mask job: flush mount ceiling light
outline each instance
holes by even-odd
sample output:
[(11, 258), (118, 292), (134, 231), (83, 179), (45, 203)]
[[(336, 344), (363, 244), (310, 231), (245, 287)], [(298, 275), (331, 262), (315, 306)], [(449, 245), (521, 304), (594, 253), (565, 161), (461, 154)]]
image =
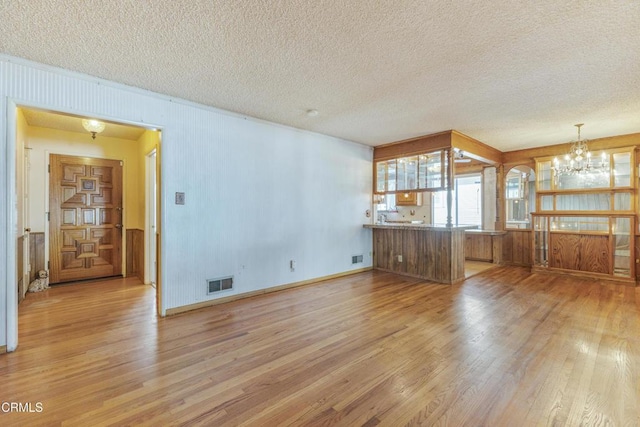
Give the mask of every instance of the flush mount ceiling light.
[(314, 117), (318, 116), (319, 113), (318, 110), (314, 109), (309, 109), (306, 111), (306, 115), (309, 117)]
[(105, 123), (99, 121), (94, 119), (83, 119), (82, 124), (85, 130), (86, 130), (92, 134), (92, 138), (94, 139), (96, 138), (96, 134), (101, 133), (105, 128)]
[(588, 140), (581, 140), (581, 127), (585, 124), (582, 123), (573, 125), (577, 127), (578, 139), (572, 143), (569, 151), (564, 157), (562, 162), (556, 156), (553, 160), (553, 164), (551, 168), (555, 173), (555, 178), (557, 182), (558, 176), (567, 175), (609, 173), (609, 167), (606, 153), (602, 152), (599, 163), (592, 160), (592, 154), (589, 150), (587, 144)]
[(464, 156), (464, 152), (463, 151), (456, 148), (454, 148), (454, 162), (457, 163), (467, 163), (471, 162), (471, 159)]

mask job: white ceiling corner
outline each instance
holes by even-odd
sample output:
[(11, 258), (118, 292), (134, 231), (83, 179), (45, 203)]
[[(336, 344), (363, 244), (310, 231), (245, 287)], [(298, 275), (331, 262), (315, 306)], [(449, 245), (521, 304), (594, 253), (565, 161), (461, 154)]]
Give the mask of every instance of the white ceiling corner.
[[(374, 145), (441, 131), (452, 128), (504, 151), (565, 142), (575, 137), (574, 123), (584, 122), (583, 135), (586, 139), (640, 132), (640, 1), (601, 2), (542, 0), (534, 2), (490, 1), (483, 2), (402, 0), (390, 2), (362, 2), (287, 0), (276, 2), (249, 0), (137, 2), (93, 2), (89, 8), (84, 0), (0, 1), (0, 52), (283, 124)], [(316, 118), (306, 115), (308, 109), (319, 110)]]

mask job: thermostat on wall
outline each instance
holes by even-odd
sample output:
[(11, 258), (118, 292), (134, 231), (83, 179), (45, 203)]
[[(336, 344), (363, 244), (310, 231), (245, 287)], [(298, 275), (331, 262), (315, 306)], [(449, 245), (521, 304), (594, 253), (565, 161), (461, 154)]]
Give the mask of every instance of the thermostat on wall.
[(180, 205), (184, 205), (185, 203), (185, 193), (183, 192), (176, 192), (175, 195), (175, 204)]

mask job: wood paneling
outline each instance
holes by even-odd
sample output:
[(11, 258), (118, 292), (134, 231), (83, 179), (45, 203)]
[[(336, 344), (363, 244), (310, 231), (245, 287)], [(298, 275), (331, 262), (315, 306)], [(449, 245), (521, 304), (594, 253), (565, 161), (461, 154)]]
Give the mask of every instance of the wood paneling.
[[(502, 154), (503, 164), (513, 166), (520, 164), (527, 165), (533, 167), (533, 159), (539, 157), (554, 156), (566, 154), (569, 150), (571, 143), (560, 144), (506, 152)], [(640, 132), (634, 134), (622, 135), (596, 139), (590, 139), (588, 145), (590, 150), (597, 151), (607, 149), (619, 148), (637, 145), (640, 138)]]
[(458, 148), (465, 152), (465, 156), (496, 166), (502, 163), (502, 152), (490, 146), (457, 131), (453, 130), (451, 133), (451, 142), (453, 147)]
[(415, 138), (394, 142), (387, 144), (374, 147), (374, 160), (387, 159), (406, 156), (428, 152), (447, 148), (451, 146), (451, 130), (434, 134), (422, 136)]
[(608, 235), (585, 235), (558, 233), (551, 233), (550, 238), (550, 248), (549, 267), (556, 268), (574, 270), (589, 272), (611, 274), (610, 260), (611, 254)]
[(619, 426), (636, 426), (640, 409), (640, 354), (638, 344), (640, 289), (586, 279), (530, 273), (523, 267), (497, 267), (465, 280), (462, 285), (446, 286), (375, 270), (285, 291), (263, 295), (163, 319), (155, 317), (154, 290), (131, 279), (108, 280), (96, 286), (69, 285), (26, 296), (19, 313), (20, 345), (16, 352), (0, 356), (3, 401), (42, 402), (42, 413), (2, 413), (2, 425), (212, 425), (219, 426), (386, 425), (512, 426), (547, 425), (570, 426), (604, 424)]
[[(635, 254), (635, 261), (640, 260), (640, 236), (635, 236), (635, 246), (634, 250)], [(637, 261), (635, 264), (636, 281), (640, 281), (640, 264), (639, 266)]]
[[(374, 254), (374, 268), (385, 270), (444, 283), (452, 283), (464, 278), (464, 230), (455, 229), (451, 230), (444, 229), (438, 230), (417, 227), (404, 229), (399, 227), (394, 229), (378, 228), (373, 228)], [(401, 262), (399, 256), (403, 257)]]
[(17, 275), (18, 303), (20, 303), (24, 298), (25, 287), (27, 287), (30, 285), (24, 283), (24, 278), (25, 274), (24, 267), (24, 254), (25, 236), (20, 236), (17, 240), (16, 254), (17, 268)]
[(507, 264), (530, 266), (532, 265), (532, 260), (531, 253), (532, 245), (531, 241), (532, 237), (532, 230), (507, 230), (503, 238), (503, 246), (502, 250), (503, 262)]
[(465, 238), (466, 242), (465, 247), (465, 257), (468, 259), (493, 262), (493, 247), (492, 236), (488, 235), (484, 235), (466, 234)]
[(29, 251), (31, 269), (30, 274), (30, 281), (37, 279), (39, 270), (47, 270), (45, 263), (45, 236), (43, 232), (31, 232), (29, 235), (29, 242), (30, 246)]
[(144, 253), (145, 249), (144, 234), (144, 230), (136, 229), (126, 229), (126, 273), (127, 277), (135, 276), (140, 279), (141, 282), (144, 282)]

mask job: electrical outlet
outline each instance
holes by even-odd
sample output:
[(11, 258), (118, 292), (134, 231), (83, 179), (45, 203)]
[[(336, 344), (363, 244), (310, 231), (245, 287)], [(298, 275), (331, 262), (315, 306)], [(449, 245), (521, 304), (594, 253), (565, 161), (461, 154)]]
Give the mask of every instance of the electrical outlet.
[(290, 260), (290, 271), (293, 272), (295, 271), (296, 266), (296, 262), (294, 260)]
[(176, 192), (175, 195), (175, 204), (178, 205), (184, 205), (185, 203), (185, 193), (183, 192)]
[(403, 262), (403, 258), (402, 255), (398, 255), (397, 260), (398, 258), (398, 262)]

